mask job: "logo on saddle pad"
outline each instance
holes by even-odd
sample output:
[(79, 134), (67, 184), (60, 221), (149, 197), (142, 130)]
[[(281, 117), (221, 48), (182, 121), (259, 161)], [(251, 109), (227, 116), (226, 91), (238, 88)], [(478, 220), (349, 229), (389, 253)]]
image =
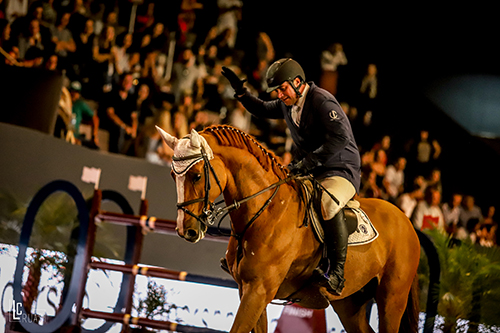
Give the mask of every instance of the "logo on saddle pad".
[[(349, 221), (349, 223), (356, 223), (357, 225), (355, 231), (350, 234), (348, 238), (348, 246), (354, 246), (367, 244), (375, 240), (378, 236), (378, 232), (373, 225), (363, 210), (359, 206), (359, 202), (355, 200), (351, 200), (346, 206), (343, 210), (351, 210), (354, 214), (345, 214), (348, 219), (355, 219), (355, 221)], [(324, 234), (318, 217), (315, 212), (312, 220), (313, 228), (322, 242), (324, 241)]]

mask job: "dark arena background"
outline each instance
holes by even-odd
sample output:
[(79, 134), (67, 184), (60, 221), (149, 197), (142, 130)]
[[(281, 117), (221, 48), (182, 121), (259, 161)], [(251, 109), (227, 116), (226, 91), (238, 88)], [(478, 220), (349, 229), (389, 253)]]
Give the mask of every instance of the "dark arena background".
[[(83, 331), (119, 332), (123, 326), (138, 330), (142, 327), (182, 332), (228, 332), (238, 306), (238, 293), (232, 280), (218, 265), (226, 250), (227, 239), (206, 239), (195, 245), (189, 244), (175, 235), (176, 193), (169, 167), (152, 164), (144, 159), (71, 144), (53, 136), (61, 87), (66, 78), (60, 71), (5, 66), (0, 65), (0, 286), (2, 311), (5, 318), (0, 318), (0, 332), (44, 332), (44, 324), (73, 329), (86, 320)], [(243, 0), (235, 48), (243, 55), (254, 54), (258, 32), (266, 32), (273, 43), (275, 58), (292, 57), (303, 66), (308, 80), (318, 83), (322, 73), (320, 62), (321, 52), (334, 43), (342, 44), (349, 63), (339, 69), (337, 101), (355, 105), (368, 64), (376, 64), (378, 69), (378, 94), (371, 127), (357, 133), (366, 145), (378, 142), (385, 135), (390, 135), (394, 155), (410, 154), (421, 130), (427, 130), (431, 138), (439, 142), (441, 153), (435, 166), (441, 170), (442, 202), (449, 201), (453, 193), (472, 195), (485, 216), (491, 206), (500, 209), (500, 59), (498, 16), (496, 8), (472, 3), (447, 5), (432, 3), (365, 4), (330, 1), (289, 2), (285, 1)], [(40, 219), (33, 217), (33, 229), (27, 228), (26, 214), (36, 194), (53, 188), (67, 192), (68, 187), (79, 199), (47, 195), (48, 206), (40, 214), (57, 220), (55, 212), (67, 207), (75, 217), (81, 198), (89, 216), (112, 220), (117, 224), (98, 223), (94, 249), (88, 247), (95, 241), (78, 234), (71, 226), (87, 224), (74, 217), (69, 222), (50, 229), (39, 228)], [(270, 332), (340, 332), (341, 326), (333, 310), (311, 312), (298, 308), (269, 305)], [(429, 270), (421, 273), (426, 284), (422, 295), (420, 332), (448, 332), (441, 311), (443, 300), (428, 298), (428, 284), (446, 286), (445, 277), (449, 263), (438, 263), (437, 274), (432, 260), (424, 259)], [(492, 286), (488, 280), (475, 289), (467, 282), (474, 296), (466, 299), (474, 306), (457, 320), (460, 332), (499, 332), (500, 320), (487, 322), (486, 305), (479, 306), (478, 294), (500, 301), (498, 285)], [(38, 289), (40, 295), (32, 316), (25, 307), (30, 294), (26, 286), (33, 282), (32, 266), (38, 233), (45, 236), (54, 231), (45, 257), (62, 258), (67, 273), (54, 273), (51, 265), (45, 266)], [(204, 9), (197, 9), (196, 35), (204, 36), (217, 22), (219, 10), (216, 0), (198, 0)], [(154, 15), (170, 31), (177, 30), (177, 15), (182, 1), (156, 0)], [(134, 12), (134, 1), (115, 0), (120, 12), (119, 23), (127, 27)], [(492, 258), (492, 272), (499, 270), (497, 245), (491, 250), (471, 245), (478, 257)], [(161, 303), (159, 315), (133, 321), (130, 317), (144, 315), (148, 298)], [(87, 167), (101, 169), (98, 190), (81, 178)], [(148, 185), (141, 199), (141, 189), (130, 189), (131, 177), (144, 177)], [(16, 271), (18, 249), (26, 250), (25, 268)], [(442, 258), (438, 241), (426, 245), (435, 256)], [(408, 158), (408, 176), (421, 172)], [(141, 215), (154, 216), (158, 221), (154, 229)], [(75, 247), (65, 252), (59, 249), (59, 243), (70, 243)], [(150, 267), (149, 273), (141, 274), (135, 264)], [(375, 308), (370, 315), (372, 326), (376, 328), (377, 316)], [(105, 6), (112, 6), (113, 0), (93, 0)], [(87, 282), (85, 273), (93, 253)], [(161, 318), (162, 324), (154, 324), (152, 318)], [(110, 270), (113, 264), (120, 265), (116, 272)], [(500, 319), (500, 310), (491, 308)], [(498, 213), (492, 217), (497, 226)], [(412, 179), (406, 179), (408, 189)]]

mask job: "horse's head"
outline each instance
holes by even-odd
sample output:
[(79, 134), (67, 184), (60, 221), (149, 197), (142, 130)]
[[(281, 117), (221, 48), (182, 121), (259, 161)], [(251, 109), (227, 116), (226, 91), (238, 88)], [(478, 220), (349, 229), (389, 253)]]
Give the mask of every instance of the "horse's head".
[[(191, 134), (181, 139), (176, 138), (157, 126), (157, 129), (161, 135), (164, 141), (174, 152), (172, 167), (172, 175), (176, 183), (178, 216), (177, 214), (177, 233), (186, 240), (194, 243), (202, 239), (205, 235), (208, 225), (212, 221), (214, 210), (214, 200), (222, 193), (224, 184), (220, 182), (215, 169), (219, 166), (220, 162), (214, 163), (214, 154), (204, 137), (194, 130), (191, 131)], [(212, 186), (213, 182), (218, 185)]]

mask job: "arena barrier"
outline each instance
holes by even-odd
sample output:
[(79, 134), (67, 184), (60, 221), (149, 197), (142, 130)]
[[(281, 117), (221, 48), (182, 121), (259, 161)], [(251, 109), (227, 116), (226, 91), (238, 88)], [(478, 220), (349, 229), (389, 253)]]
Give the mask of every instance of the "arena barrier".
[[(77, 233), (73, 232), (71, 238), (77, 244), (70, 281), (65, 281), (61, 303), (55, 316), (49, 321), (40, 325), (34, 320), (16, 322), (29, 332), (41, 333), (76, 329), (80, 331), (97, 333), (106, 331), (115, 323), (122, 323), (125, 331), (128, 325), (144, 326), (180, 332), (222, 332), (207, 328), (182, 325), (172, 322), (131, 316), (135, 279), (138, 274), (153, 277), (200, 283), (226, 287), (237, 288), (237, 284), (233, 280), (202, 276), (182, 271), (175, 271), (164, 268), (140, 266), (139, 263), (144, 235), (148, 232), (175, 233), (175, 221), (147, 216), (148, 203), (143, 194), (140, 207), (139, 215), (133, 215), (133, 210), (123, 196), (117, 192), (95, 189), (91, 202), (86, 202), (77, 187), (71, 183), (63, 180), (56, 180), (43, 187), (33, 198), (27, 210), (22, 228), (14, 280), (14, 298), (17, 314), (26, 317), (33, 316), (26, 308), (26, 304), (33, 301), (33, 297), (22, 287), (23, 268), (36, 214), (43, 203), (51, 194), (62, 191), (71, 196), (77, 206), (79, 225)], [(89, 269), (115, 270), (123, 273), (121, 288), (113, 312), (101, 312), (82, 308)], [(96, 233), (96, 223), (100, 221), (127, 226), (127, 237), (124, 264), (113, 264), (101, 262), (91, 262)], [(93, 330), (84, 329), (80, 323), (83, 318), (93, 318), (106, 320), (104, 324)], [(106, 200), (116, 202), (123, 213), (106, 212), (101, 211), (101, 203)], [(207, 235), (210, 240), (227, 241), (227, 237), (215, 237)]]

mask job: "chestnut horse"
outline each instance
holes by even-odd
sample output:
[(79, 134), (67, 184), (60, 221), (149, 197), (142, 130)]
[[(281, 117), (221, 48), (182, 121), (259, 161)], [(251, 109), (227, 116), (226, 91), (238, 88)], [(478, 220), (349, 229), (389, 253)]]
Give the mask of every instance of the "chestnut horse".
[[(420, 254), (420, 246), (415, 230), (406, 216), (396, 207), (388, 202), (377, 199), (359, 199), (362, 210), (368, 215), (380, 235), (370, 244), (348, 247), (345, 269), (345, 287), (340, 297), (329, 294), (324, 287), (318, 287), (310, 279), (322, 256), (322, 246), (311, 229), (304, 221), (307, 206), (301, 194), (300, 185), (277, 160), (275, 156), (249, 135), (233, 127), (227, 126), (212, 126), (199, 133), (193, 130), (189, 136), (179, 139), (158, 128), (166, 144), (174, 150), (172, 172), (176, 185), (178, 200), (177, 233), (186, 240), (195, 243), (204, 237), (208, 225), (213, 225), (216, 219), (226, 214), (230, 215), (232, 233), (227, 248), (226, 256), (229, 272), (239, 286), (240, 304), (230, 333), (267, 332), (267, 320), (266, 307), (272, 300), (288, 300), (308, 308), (323, 309), (331, 304), (347, 332), (374, 332), (367, 321), (366, 306), (371, 299), (375, 298), (379, 316), (379, 332), (418, 332), (418, 301), (416, 275)], [(226, 205), (223, 209), (213, 202), (222, 194)]]

